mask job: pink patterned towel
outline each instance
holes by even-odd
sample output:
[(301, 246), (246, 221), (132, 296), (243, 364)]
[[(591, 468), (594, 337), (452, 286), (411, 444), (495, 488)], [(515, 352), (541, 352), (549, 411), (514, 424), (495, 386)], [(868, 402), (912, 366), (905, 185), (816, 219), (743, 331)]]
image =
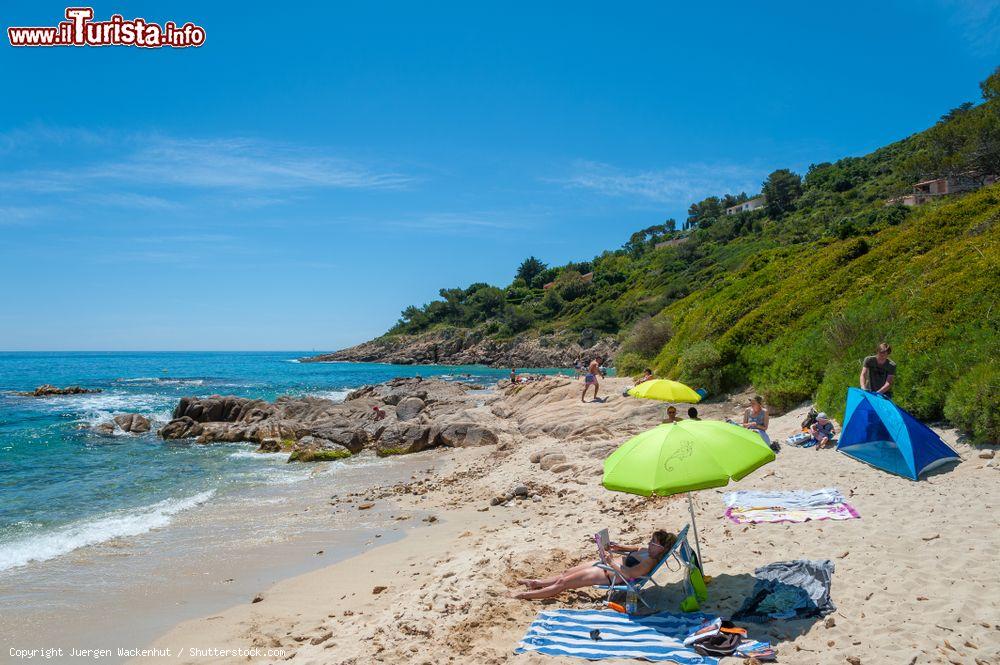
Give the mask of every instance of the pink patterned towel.
[(760, 507), (728, 507), (725, 514), (735, 524), (776, 523), (786, 522), (793, 523), (800, 523), (815, 520), (844, 520), (860, 518), (860, 514), (847, 502), (840, 502), (831, 504), (819, 506), (785, 508), (780, 506)]

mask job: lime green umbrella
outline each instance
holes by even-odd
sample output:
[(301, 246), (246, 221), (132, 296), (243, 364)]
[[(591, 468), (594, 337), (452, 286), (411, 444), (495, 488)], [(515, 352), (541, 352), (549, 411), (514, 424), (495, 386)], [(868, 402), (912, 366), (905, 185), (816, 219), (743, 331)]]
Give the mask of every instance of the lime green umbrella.
[(726, 486), (732, 480), (739, 480), (775, 459), (775, 454), (759, 435), (738, 425), (708, 420), (687, 420), (676, 423), (662, 424), (634, 437), (615, 450), (604, 462), (603, 486), (608, 489), (646, 496), (654, 495), (667, 496), (687, 492), (700, 565), (700, 548), (690, 492), (702, 489)]
[(701, 401), (701, 396), (691, 388), (680, 382), (664, 379), (652, 379), (641, 383), (626, 391), (633, 397), (673, 402), (697, 403)]

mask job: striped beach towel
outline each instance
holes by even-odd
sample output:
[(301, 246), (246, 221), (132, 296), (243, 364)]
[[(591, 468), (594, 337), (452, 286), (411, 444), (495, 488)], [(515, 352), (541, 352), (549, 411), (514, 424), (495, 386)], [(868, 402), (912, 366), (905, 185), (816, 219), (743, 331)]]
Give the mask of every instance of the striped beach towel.
[[(713, 617), (702, 613), (671, 614), (666, 613), (644, 616), (630, 616), (610, 610), (563, 610), (541, 611), (514, 652), (519, 653), (532, 651), (555, 656), (571, 656), (594, 660), (609, 658), (629, 658), (673, 662), (683, 665), (717, 665), (720, 659), (700, 655), (691, 648), (683, 645), (683, 639)], [(598, 640), (591, 638), (591, 632), (598, 630)]]

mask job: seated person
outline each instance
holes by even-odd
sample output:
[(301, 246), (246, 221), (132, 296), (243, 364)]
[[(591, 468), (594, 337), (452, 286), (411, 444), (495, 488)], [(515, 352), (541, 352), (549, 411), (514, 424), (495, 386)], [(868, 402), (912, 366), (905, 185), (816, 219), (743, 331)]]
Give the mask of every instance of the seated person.
[(748, 429), (755, 431), (759, 434), (766, 444), (771, 445), (771, 441), (766, 431), (769, 424), (769, 416), (767, 412), (763, 407), (763, 400), (760, 396), (756, 396), (749, 401), (748, 407), (744, 412), (742, 426)]
[(810, 436), (809, 440), (815, 441), (817, 450), (823, 448), (828, 447), (833, 445), (834, 431), (833, 423), (828, 419), (826, 413), (822, 412), (817, 415), (816, 422), (810, 426)]
[(698, 412), (696, 408), (692, 406), (688, 410), (688, 418), (691, 420), (700, 420)]
[[(643, 375), (634, 379), (634, 387), (653, 379), (653, 374), (651, 369), (647, 368), (643, 371)], [(628, 391), (632, 388), (627, 388), (623, 390), (623, 396), (629, 396)]]
[[(670, 550), (676, 541), (677, 535), (661, 530), (656, 530), (644, 548), (622, 546), (611, 542), (604, 556), (606, 563), (626, 579), (634, 579), (649, 574)], [(518, 580), (529, 590), (512, 595), (515, 599), (540, 599), (554, 597), (567, 590), (612, 583), (614, 575), (597, 566), (600, 562), (580, 564), (565, 571), (561, 574), (541, 579), (528, 579)], [(618, 553), (617, 557), (609, 552)]]
[(684, 420), (682, 417), (677, 416), (677, 408), (671, 404), (667, 409), (667, 417), (664, 423), (673, 423), (680, 422)]

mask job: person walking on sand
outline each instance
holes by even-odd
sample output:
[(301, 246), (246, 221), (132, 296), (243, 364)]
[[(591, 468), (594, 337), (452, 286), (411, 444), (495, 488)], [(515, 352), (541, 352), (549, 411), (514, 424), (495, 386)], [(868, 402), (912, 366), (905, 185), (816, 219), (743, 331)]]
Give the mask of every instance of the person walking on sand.
[(580, 401), (585, 402), (585, 398), (589, 388), (592, 384), (594, 387), (594, 401), (598, 400), (599, 380), (598, 382), (599, 370), (599, 364), (596, 358), (589, 363), (588, 372), (585, 376), (585, 386)]
[(891, 398), (896, 372), (896, 364), (888, 358), (891, 353), (891, 346), (885, 342), (878, 344), (876, 354), (865, 358), (863, 362), (859, 381), (862, 389)]

